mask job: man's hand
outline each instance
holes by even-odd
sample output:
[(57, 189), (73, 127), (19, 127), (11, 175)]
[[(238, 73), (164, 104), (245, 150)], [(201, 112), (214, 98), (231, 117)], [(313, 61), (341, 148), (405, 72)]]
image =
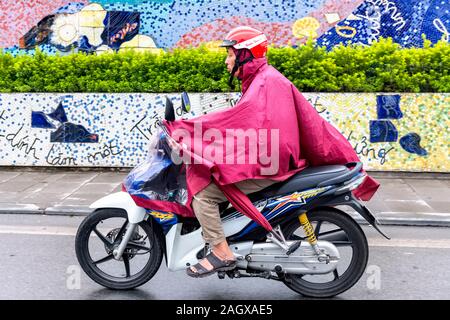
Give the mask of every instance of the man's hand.
[(169, 145), (171, 149), (171, 158), (174, 163), (177, 164), (177, 165), (182, 163), (183, 161), (181, 155), (182, 146), (173, 139), (169, 137), (167, 140)]
[(173, 153), (175, 153), (179, 154), (179, 152), (181, 149), (181, 148), (180, 144), (176, 142), (173, 138), (169, 137), (167, 139), (168, 143), (171, 148)]

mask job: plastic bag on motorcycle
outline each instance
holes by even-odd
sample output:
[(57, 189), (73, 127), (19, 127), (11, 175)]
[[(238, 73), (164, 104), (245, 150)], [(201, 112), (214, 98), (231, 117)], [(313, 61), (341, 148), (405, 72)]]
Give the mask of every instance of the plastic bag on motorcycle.
[(161, 130), (151, 137), (147, 159), (132, 170), (125, 179), (123, 184), (127, 192), (134, 196), (140, 197), (149, 200), (156, 200), (176, 202), (182, 205), (186, 204), (187, 200), (187, 190), (185, 168), (183, 164), (175, 164), (172, 160), (170, 154), (171, 150), (165, 138), (165, 135)]

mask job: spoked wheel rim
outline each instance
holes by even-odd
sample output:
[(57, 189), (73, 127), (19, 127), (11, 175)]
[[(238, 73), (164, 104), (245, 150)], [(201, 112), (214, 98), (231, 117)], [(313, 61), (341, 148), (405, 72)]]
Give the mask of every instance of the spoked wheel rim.
[[(323, 214), (319, 213), (308, 214), (308, 219), (314, 228), (315, 234), (318, 241), (325, 240), (334, 244), (339, 251), (340, 259), (336, 268), (333, 272), (326, 275), (288, 275), (287, 278), (294, 284), (308, 289), (320, 291), (333, 289), (346, 286), (351, 282), (350, 286), (358, 280), (365, 268), (367, 261), (367, 243), (360, 227), (349, 218), (343, 219), (342, 214), (330, 212), (325, 212), (329, 214)], [(295, 240), (308, 241), (304, 233), (300, 224), (292, 226), (286, 233), (287, 240)], [(363, 263), (363, 268), (360, 267)]]
[[(118, 246), (127, 229), (128, 223), (127, 218), (114, 216), (99, 220), (93, 223), (85, 244), (87, 261), (90, 268), (100, 276), (110, 281), (119, 282), (128, 282), (141, 277), (145, 273), (147, 268), (152, 262), (152, 254), (154, 241), (156, 240), (154, 234), (149, 228), (142, 224), (137, 226), (120, 260), (114, 258), (113, 252)], [(121, 223), (117, 228), (105, 227), (102, 225), (108, 220), (122, 218)], [(142, 256), (146, 258), (140, 259), (138, 267), (136, 264), (136, 259)]]

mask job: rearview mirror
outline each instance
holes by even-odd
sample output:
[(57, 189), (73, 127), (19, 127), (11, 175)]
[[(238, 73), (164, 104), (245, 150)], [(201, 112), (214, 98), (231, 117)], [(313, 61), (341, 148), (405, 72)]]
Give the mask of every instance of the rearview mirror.
[(182, 92), (181, 96), (182, 104), (182, 108), (183, 112), (188, 113), (191, 111), (191, 107), (189, 97), (187, 93), (186, 92)]
[(166, 96), (165, 116), (165, 117), (165, 121), (166, 120), (170, 122), (175, 120), (175, 113), (172, 101)]

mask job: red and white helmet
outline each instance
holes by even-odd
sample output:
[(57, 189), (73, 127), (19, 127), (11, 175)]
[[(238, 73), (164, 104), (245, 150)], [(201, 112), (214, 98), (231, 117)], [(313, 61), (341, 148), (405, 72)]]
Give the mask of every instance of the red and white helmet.
[(223, 41), (220, 47), (232, 47), (237, 50), (246, 49), (250, 50), (254, 58), (260, 58), (265, 57), (267, 52), (268, 42), (267, 38), (264, 33), (258, 30), (248, 26), (241, 26), (233, 29), (229, 32)]

